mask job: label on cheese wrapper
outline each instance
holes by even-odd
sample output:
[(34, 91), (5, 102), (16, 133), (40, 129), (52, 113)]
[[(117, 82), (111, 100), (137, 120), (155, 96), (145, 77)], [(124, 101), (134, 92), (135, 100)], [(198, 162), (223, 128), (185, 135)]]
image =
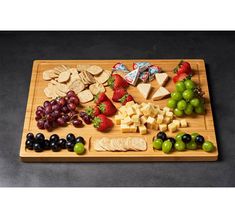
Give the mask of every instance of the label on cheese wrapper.
[(139, 74), (141, 75), (139, 76), (140, 80), (142, 80), (145, 84), (148, 80), (149, 76), (149, 72), (145, 71)]
[(148, 69), (149, 75), (149, 81), (151, 82), (153, 80), (156, 73), (160, 73), (162, 71), (161, 68), (155, 65), (151, 65)]
[(139, 68), (139, 72), (142, 72), (148, 69), (149, 66), (150, 68), (151, 64), (148, 62), (135, 62), (137, 63), (133, 63), (133, 69), (135, 69)]
[(129, 71), (125, 65), (119, 62), (115, 64), (112, 69), (114, 71), (118, 71), (118, 70), (122, 71), (126, 73), (129, 73)]
[(140, 72), (139, 73), (139, 68), (136, 69), (132, 71), (126, 75), (124, 77), (125, 80), (130, 84), (134, 86), (135, 86), (138, 80)]

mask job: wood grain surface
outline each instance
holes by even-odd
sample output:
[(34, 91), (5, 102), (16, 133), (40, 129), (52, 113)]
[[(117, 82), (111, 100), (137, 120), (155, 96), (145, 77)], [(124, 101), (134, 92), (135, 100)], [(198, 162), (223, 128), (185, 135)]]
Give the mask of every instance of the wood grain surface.
[[(120, 62), (124, 63), (131, 70), (133, 62), (144, 61), (148, 61), (159, 66), (171, 77), (173, 76), (173, 70), (180, 60), (38, 60), (34, 61), (30, 86), (26, 111), (23, 131), (20, 149), (20, 157), (22, 161), (29, 162), (94, 162), (117, 161), (215, 161), (218, 157), (218, 152), (213, 119), (206, 73), (204, 60), (198, 59), (185, 60), (190, 63), (194, 73), (193, 80), (198, 83), (205, 92), (206, 104), (206, 115), (199, 115), (187, 116), (186, 118), (189, 124), (189, 128), (180, 128), (180, 130), (189, 133), (197, 132), (205, 136), (206, 140), (210, 140), (215, 144), (216, 148), (211, 154), (199, 149), (194, 151), (189, 150), (182, 152), (175, 151), (169, 154), (165, 154), (161, 151), (156, 151), (152, 148), (151, 143), (154, 136), (158, 132), (155, 130), (150, 130), (148, 134), (142, 136), (138, 133), (121, 133), (119, 126), (115, 126), (109, 133), (100, 133), (91, 125), (87, 125), (82, 128), (76, 128), (71, 125), (64, 127), (57, 128), (51, 132), (47, 132), (46, 130), (39, 130), (36, 125), (35, 116), (35, 112), (38, 105), (42, 105), (47, 98), (42, 90), (47, 86), (48, 81), (44, 81), (42, 78), (42, 74), (44, 70), (51, 69), (59, 65), (64, 64), (70, 67), (74, 67), (78, 64), (93, 64), (101, 66), (104, 69), (110, 70), (115, 63)], [(47, 137), (54, 133), (58, 134), (60, 137), (64, 137), (69, 133), (73, 133), (77, 136), (82, 135), (86, 141), (86, 153), (83, 155), (77, 155), (73, 152), (69, 152), (66, 150), (62, 150), (59, 152), (45, 151), (38, 153), (25, 149), (25, 139), (28, 132), (33, 132), (34, 134), (41, 132)], [(149, 148), (145, 151), (139, 152), (130, 151), (126, 152), (96, 152), (92, 146), (92, 142), (94, 139), (103, 137), (104, 136), (118, 136), (122, 137), (129, 136), (145, 137)], [(147, 101), (142, 97), (136, 88), (131, 86), (128, 88), (128, 92), (133, 96), (136, 102), (140, 103), (144, 101), (148, 102), (152, 102), (161, 106), (162, 107), (166, 106), (167, 99), (163, 99), (158, 101), (154, 101), (150, 100), (153, 93), (159, 87), (155, 80), (151, 82), (153, 88)], [(172, 78), (165, 86), (171, 93), (175, 88)], [(112, 94), (112, 90), (106, 86), (106, 94), (111, 98)], [(92, 102), (84, 105), (80, 108), (95, 104)], [(175, 135), (176, 133), (170, 134), (168, 130), (167, 135)], [(120, 104), (116, 103), (116, 106), (120, 108)]]

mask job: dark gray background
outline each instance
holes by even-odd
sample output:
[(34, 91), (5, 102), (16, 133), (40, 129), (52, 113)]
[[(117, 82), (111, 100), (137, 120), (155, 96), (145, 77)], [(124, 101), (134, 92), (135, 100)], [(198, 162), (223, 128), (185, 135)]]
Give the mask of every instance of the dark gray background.
[[(0, 186), (103, 186), (107, 187), (116, 186), (235, 186), (235, 142), (234, 138), (235, 128), (235, 100), (235, 32), (0, 32), (0, 165)], [(220, 160), (216, 162), (201, 162), (179, 163), (175, 162), (137, 163), (65, 163), (61, 164), (45, 163), (22, 163), (19, 159), (19, 150), (31, 74), (33, 60), (38, 59), (136, 59), (165, 59), (196, 58), (205, 59), (211, 96), (220, 154)]]

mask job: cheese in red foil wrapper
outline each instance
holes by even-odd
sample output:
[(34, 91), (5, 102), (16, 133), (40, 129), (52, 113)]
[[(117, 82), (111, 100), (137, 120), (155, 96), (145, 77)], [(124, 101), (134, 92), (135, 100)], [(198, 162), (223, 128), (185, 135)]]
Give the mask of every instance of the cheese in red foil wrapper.
[(138, 80), (140, 72), (139, 73), (139, 68), (138, 68), (134, 70), (125, 75), (124, 78), (128, 83), (134, 86), (135, 86)]
[(150, 66), (152, 65), (148, 62), (135, 62), (137, 63), (133, 63), (133, 69), (135, 69), (139, 68), (139, 71), (140, 73), (143, 72), (148, 69), (149, 65)]
[(122, 71), (126, 73), (129, 73), (129, 71), (125, 65), (119, 62), (115, 64), (112, 69), (114, 71)]

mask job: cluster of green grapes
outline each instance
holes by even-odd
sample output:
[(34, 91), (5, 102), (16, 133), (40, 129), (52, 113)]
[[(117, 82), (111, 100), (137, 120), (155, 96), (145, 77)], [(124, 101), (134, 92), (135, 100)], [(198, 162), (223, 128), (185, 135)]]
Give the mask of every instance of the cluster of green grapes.
[(187, 80), (177, 82), (176, 85), (176, 91), (171, 93), (171, 97), (168, 101), (167, 105), (168, 107), (173, 109), (174, 114), (179, 117), (185, 115), (183, 114), (190, 115), (194, 112), (198, 114), (204, 114), (205, 112), (204, 102), (203, 98), (198, 95), (197, 90), (196, 84), (190, 79), (185, 79)]

